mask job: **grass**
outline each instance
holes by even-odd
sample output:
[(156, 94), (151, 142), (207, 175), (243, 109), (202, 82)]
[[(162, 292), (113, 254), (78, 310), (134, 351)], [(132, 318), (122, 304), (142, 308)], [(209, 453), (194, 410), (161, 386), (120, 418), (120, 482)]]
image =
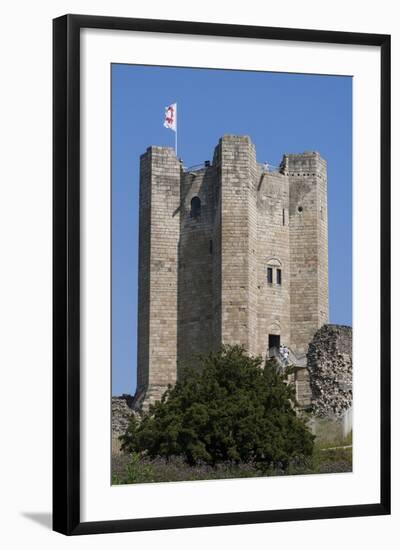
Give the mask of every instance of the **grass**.
[(285, 470), (275, 466), (263, 471), (258, 468), (256, 464), (246, 464), (224, 463), (215, 467), (205, 464), (199, 464), (195, 466), (189, 466), (181, 457), (174, 457), (167, 461), (162, 458), (150, 459), (135, 453), (129, 455), (120, 453), (112, 455), (112, 485), (125, 484), (159, 482), (205, 480), (276, 476), (352, 472), (352, 447), (342, 448), (338, 446), (327, 448), (318, 443), (315, 447), (312, 457), (295, 461)]

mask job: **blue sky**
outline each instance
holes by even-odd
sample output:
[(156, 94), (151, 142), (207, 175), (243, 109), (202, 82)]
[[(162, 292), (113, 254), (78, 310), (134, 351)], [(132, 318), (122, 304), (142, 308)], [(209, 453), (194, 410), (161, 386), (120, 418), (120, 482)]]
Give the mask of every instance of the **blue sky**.
[(222, 134), (249, 135), (256, 147), (258, 161), (278, 165), (284, 153), (295, 153), (313, 150), (319, 151), (328, 164), (329, 274), (330, 322), (352, 325), (352, 239), (352, 77), (181, 68), (126, 65), (112, 65), (112, 339), (112, 394), (134, 393), (136, 386), (136, 361), (139, 157), (149, 145), (174, 146), (174, 132), (163, 127), (164, 107), (173, 102), (178, 102), (178, 155), (188, 167), (212, 158), (214, 148)]

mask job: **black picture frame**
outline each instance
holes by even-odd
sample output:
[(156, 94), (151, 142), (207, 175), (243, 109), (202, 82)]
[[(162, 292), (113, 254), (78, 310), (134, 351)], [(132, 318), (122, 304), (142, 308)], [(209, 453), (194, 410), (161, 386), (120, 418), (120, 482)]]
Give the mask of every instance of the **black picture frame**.
[[(390, 514), (390, 36), (386, 35), (220, 24), (80, 15), (66, 15), (53, 20), (53, 260), (53, 530), (69, 535), (212, 526), (380, 515)], [(381, 167), (380, 178), (381, 208), (381, 295), (381, 369), (380, 374), (381, 424), (380, 473), (381, 493), (379, 502), (357, 505), (196, 515), (87, 522), (80, 521), (80, 30), (89, 28), (232, 37), (354, 45), (379, 46), (381, 53), (381, 117), (380, 140)]]

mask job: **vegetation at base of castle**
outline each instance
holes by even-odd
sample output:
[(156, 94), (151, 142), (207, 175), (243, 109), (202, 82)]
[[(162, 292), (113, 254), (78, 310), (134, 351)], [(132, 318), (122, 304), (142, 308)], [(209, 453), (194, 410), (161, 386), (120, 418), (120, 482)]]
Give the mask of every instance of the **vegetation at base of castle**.
[[(220, 469), (218, 477), (241, 477), (240, 472), (244, 467), (247, 477), (270, 471), (286, 471), (312, 456), (314, 437), (307, 428), (305, 420), (297, 416), (293, 408), (294, 388), (286, 383), (284, 376), (276, 371), (275, 362), (269, 362), (261, 369), (262, 359), (248, 356), (243, 348), (238, 346), (227, 346), (216, 352), (202, 358), (200, 369), (187, 369), (179, 382), (166, 391), (160, 402), (156, 402), (140, 422), (133, 417), (126, 432), (121, 438), (123, 451), (131, 453), (133, 462), (143, 457), (150, 462), (160, 458), (166, 462), (177, 459), (192, 468), (203, 467)], [(212, 479), (212, 475), (208, 472), (206, 479)], [(134, 472), (136, 464), (130, 464)]]
[(320, 448), (316, 445), (312, 456), (301, 459), (293, 460), (285, 470), (278, 465), (262, 470), (254, 463), (238, 463), (227, 462), (213, 466), (199, 462), (194, 466), (188, 465), (182, 457), (174, 457), (167, 459), (159, 457), (152, 459), (139, 453), (123, 454), (114, 454), (112, 458), (112, 485), (157, 482), (208, 480), (247, 478), (254, 477), (296, 475), (319, 474), (352, 472), (352, 449), (336, 447), (331, 449)]

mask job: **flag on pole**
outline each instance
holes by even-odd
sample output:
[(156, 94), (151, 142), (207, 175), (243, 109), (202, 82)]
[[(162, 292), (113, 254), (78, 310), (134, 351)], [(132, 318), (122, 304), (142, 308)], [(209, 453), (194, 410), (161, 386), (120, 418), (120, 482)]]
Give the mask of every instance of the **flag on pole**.
[(173, 103), (165, 108), (164, 125), (164, 127), (173, 130), (175, 133), (175, 152), (177, 156), (177, 103)]
[(177, 105), (178, 104), (174, 103), (165, 108), (165, 110), (164, 127), (165, 127), (172, 130), (176, 132), (177, 128)]

